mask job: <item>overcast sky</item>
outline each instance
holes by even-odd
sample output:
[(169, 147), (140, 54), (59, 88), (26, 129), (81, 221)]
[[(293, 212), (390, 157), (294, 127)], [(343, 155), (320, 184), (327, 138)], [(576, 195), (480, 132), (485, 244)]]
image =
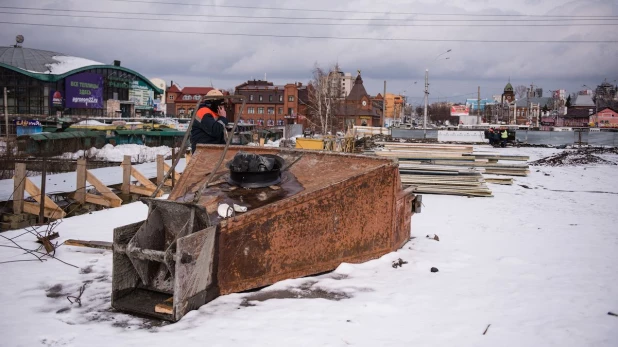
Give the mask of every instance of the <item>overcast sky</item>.
[[(124, 13), (41, 11), (0, 8), (0, 12), (44, 13), (40, 16), (0, 13), (0, 22), (39, 23), (76, 26), (71, 28), (31, 26), (0, 23), (0, 45), (12, 45), (16, 34), (25, 35), (24, 46), (60, 52), (106, 63), (121, 59), (123, 66), (133, 69), (150, 78), (155, 77), (176, 81), (182, 86), (214, 86), (218, 88), (232, 88), (246, 80), (265, 78), (278, 84), (309, 81), (315, 63), (327, 68), (337, 62), (346, 73), (361, 70), (367, 91), (374, 95), (382, 91), (384, 79), (389, 92), (405, 93), (413, 104), (421, 101), (425, 68), (429, 68), (431, 100), (457, 101), (476, 96), (477, 86), (481, 87), (482, 98), (500, 93), (510, 77), (513, 86), (532, 83), (546, 90), (565, 89), (569, 92), (580, 90), (583, 83), (594, 87), (606, 78), (610, 83), (618, 78), (618, 43), (525, 43), (521, 41), (618, 41), (618, 0), (446, 0), (438, 1), (356, 0), (289, 0), (283, 1), (249, 0), (151, 0), (168, 4), (148, 4), (149, 0), (138, 1), (80, 0), (0, 0), (0, 7), (10, 6), (61, 10), (110, 11)], [(204, 34), (98, 30), (83, 27), (123, 28), (162, 31), (365, 38), (360, 40), (348, 40), (204, 35)], [(441, 40), (504, 41), (500, 42), (426, 42), (381, 40), (393, 38)], [(242, 9), (234, 6), (274, 7), (332, 11), (285, 11), (278, 9)], [(247, 21), (298, 23), (312, 22), (320, 25), (296, 25), (252, 24)], [(284, 17), (279, 19), (227, 18), (217, 16)], [(497, 18), (477, 15), (532, 15), (537, 17), (502, 16)], [(116, 17), (111, 19), (81, 18), (75, 16)], [(597, 16), (588, 20), (563, 16)], [(219, 5), (211, 7), (184, 4), (198, 4)], [(331, 19), (301, 20), (306, 17)], [(596, 24), (592, 26), (573, 26), (573, 24)], [(191, 17), (171, 16), (188, 13)], [(333, 26), (344, 23), (361, 25)], [(57, 18), (49, 14), (69, 15)], [(146, 21), (135, 18), (159, 18)], [(440, 14), (431, 16), (417, 13)]]

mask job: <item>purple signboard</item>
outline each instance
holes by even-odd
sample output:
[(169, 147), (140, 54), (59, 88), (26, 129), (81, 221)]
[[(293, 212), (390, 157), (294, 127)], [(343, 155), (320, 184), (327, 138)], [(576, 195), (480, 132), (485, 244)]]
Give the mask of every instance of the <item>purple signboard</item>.
[(99, 109), (103, 108), (103, 76), (95, 73), (81, 73), (65, 78), (65, 103), (67, 108), (80, 108)]

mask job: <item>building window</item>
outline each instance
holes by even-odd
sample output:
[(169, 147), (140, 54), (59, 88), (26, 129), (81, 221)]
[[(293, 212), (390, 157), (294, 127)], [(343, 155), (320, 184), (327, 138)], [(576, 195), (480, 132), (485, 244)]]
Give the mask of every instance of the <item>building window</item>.
[(258, 122), (259, 125), (262, 126), (264, 125), (264, 120), (263, 119), (259, 119)]
[(182, 99), (185, 100), (192, 100), (192, 96), (190, 95), (184, 95)]
[(281, 114), (279, 115), (283, 114), (283, 107), (279, 107), (278, 110), (278, 114)]
[(254, 125), (252, 124), (256, 124), (255, 123), (253, 119), (249, 119), (248, 122), (248, 123)]
[(255, 114), (255, 108), (253, 107), (248, 107), (247, 112), (249, 114)]
[(284, 120), (277, 120), (277, 125), (281, 126), (284, 125)]
[(287, 116), (288, 115), (293, 115), (293, 108), (288, 108)]
[(261, 95), (259, 95), (259, 101), (263, 101), (263, 96)]
[(194, 95), (193, 100), (197, 100), (196, 101), (200, 99), (200, 95)]
[(173, 95), (169, 95), (168, 99), (170, 100), (174, 100), (174, 96)]
[(252, 101), (254, 100), (254, 96), (252, 95), (250, 95), (249, 100)]
[(185, 114), (185, 110), (184, 108), (180, 108), (178, 111), (179, 114), (181, 115)]
[(271, 95), (269, 95), (269, 101), (272, 102), (273, 100), (273, 96)]
[(258, 107), (258, 114), (264, 114), (264, 107)]
[(290, 95), (289, 97), (288, 95), (288, 102), (293, 102), (295, 100), (294, 96)]
[(270, 119), (268, 121), (268, 126), (274, 126), (274, 120)]
[(282, 102), (283, 102), (283, 95), (280, 95), (279, 97), (279, 101)]
[(274, 114), (275, 112), (275, 111), (274, 107), (268, 107), (267, 109), (267, 113), (270, 114)]

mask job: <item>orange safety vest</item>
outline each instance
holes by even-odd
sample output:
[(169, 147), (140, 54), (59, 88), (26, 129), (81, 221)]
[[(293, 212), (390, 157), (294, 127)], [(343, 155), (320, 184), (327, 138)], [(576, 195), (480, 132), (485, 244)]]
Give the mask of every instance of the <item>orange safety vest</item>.
[(215, 120), (218, 119), (218, 115), (209, 108), (207, 107), (203, 107), (199, 109), (198, 110), (196, 116), (199, 121), (201, 121), (204, 116), (208, 114), (212, 116)]

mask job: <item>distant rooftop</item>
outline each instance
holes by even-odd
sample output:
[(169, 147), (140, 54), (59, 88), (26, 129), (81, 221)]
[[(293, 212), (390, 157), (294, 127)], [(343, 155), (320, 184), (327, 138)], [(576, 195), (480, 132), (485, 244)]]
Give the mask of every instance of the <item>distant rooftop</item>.
[(88, 59), (70, 56), (62, 53), (28, 48), (9, 46), (11, 47), (0, 47), (0, 63), (24, 70), (32, 73), (60, 75), (73, 70), (92, 65), (103, 65), (105, 64)]

